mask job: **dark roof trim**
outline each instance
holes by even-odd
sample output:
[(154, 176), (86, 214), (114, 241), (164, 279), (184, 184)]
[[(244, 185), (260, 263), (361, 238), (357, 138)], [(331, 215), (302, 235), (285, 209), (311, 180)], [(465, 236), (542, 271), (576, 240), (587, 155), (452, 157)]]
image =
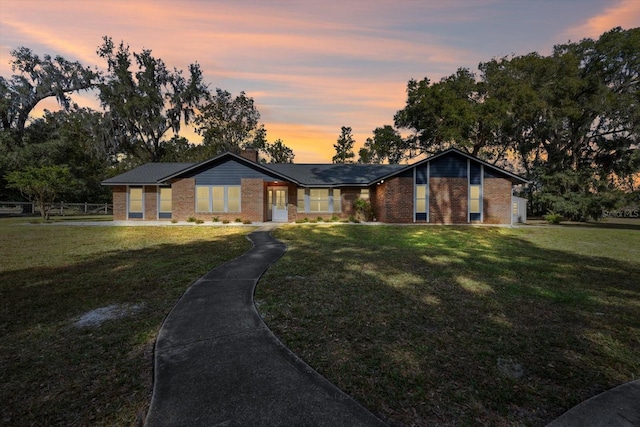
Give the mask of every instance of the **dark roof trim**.
[(225, 157), (229, 157), (254, 167), (257, 167), (267, 173), (279, 176), (284, 181), (289, 181), (298, 184), (298, 182), (292, 178), (275, 171), (262, 164), (255, 162), (233, 153), (229, 152), (224, 153), (212, 158), (198, 163), (170, 175), (164, 177), (158, 180), (159, 183), (164, 182), (177, 177), (181, 175), (197, 169), (220, 160)]
[(481, 164), (508, 176), (513, 184), (525, 184), (531, 182), (506, 170), (491, 164), (453, 147), (424, 159), (386, 176), (377, 179), (371, 182), (371, 184), (382, 180), (387, 179), (425, 163), (429, 162), (452, 152), (463, 156), (471, 160), (476, 161)]

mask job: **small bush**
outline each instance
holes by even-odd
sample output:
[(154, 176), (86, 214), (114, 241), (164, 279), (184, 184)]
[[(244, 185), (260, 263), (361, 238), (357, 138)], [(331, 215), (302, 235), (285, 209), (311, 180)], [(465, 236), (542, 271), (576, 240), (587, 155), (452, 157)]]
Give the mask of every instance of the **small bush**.
[(218, 216), (215, 216), (212, 218), (212, 222), (218, 222), (220, 221)]
[(229, 224), (231, 222), (227, 219), (225, 219), (221, 221), (223, 222), (221, 223), (225, 224)]
[(187, 220), (187, 222), (194, 223), (196, 222), (196, 218), (194, 217), (189, 217)]
[(241, 218), (236, 218), (235, 221), (237, 223), (241, 223), (243, 222)]
[(315, 220), (311, 220), (308, 222), (313, 223), (317, 223), (318, 221), (314, 219)]
[(296, 218), (295, 223), (301, 224), (302, 223), (308, 222), (304, 219), (297, 219)]
[(201, 224), (205, 222), (201, 219), (196, 219), (195, 222), (197, 224)]
[(171, 219), (171, 223), (175, 224), (178, 223), (178, 220), (174, 218), (175, 219)]
[(322, 217), (318, 216), (317, 218), (317, 222), (323, 222), (324, 220)]
[(248, 219), (247, 219), (243, 221), (243, 224), (252, 224), (252, 221)]
[(334, 222), (338, 222), (339, 220), (339, 218), (335, 215), (333, 215), (330, 220), (330, 221)]
[(548, 223), (553, 224), (559, 224), (563, 218), (562, 215), (552, 212), (554, 211), (548, 211), (550, 212), (545, 215), (544, 214), (544, 218)]
[(354, 223), (359, 222), (354, 215), (350, 215), (348, 219), (348, 221)]

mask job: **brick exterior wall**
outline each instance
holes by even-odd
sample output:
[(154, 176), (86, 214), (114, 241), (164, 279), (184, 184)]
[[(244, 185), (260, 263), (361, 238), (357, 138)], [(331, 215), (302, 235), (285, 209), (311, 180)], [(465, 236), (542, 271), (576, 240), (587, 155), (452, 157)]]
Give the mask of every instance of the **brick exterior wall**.
[(372, 205), (373, 215), (376, 221), (382, 222), (386, 222), (386, 213), (383, 208), (385, 195), (386, 183), (381, 183), (383, 184), (372, 186), (370, 189), (370, 200)]
[(117, 221), (127, 220), (126, 204), (127, 196), (127, 186), (112, 186), (113, 202), (113, 219)]
[[(175, 219), (179, 221), (185, 221), (190, 217), (195, 217), (195, 179), (191, 178), (183, 178), (172, 181), (172, 219)], [(202, 215), (201, 219), (211, 220), (211, 215), (207, 213), (206, 218)]]
[(468, 182), (467, 178), (442, 178), (432, 177), (429, 181), (429, 222), (440, 224), (457, 224), (468, 223)]
[(157, 220), (158, 218), (157, 208), (158, 202), (157, 198), (158, 196), (158, 190), (157, 186), (144, 186), (144, 220)]
[(240, 217), (244, 220), (249, 220), (253, 222), (261, 222), (265, 220), (265, 188), (264, 181), (260, 178), (243, 178), (241, 181), (241, 208)]
[(511, 201), (512, 186), (511, 182), (502, 178), (485, 178), (483, 190), (483, 222), (489, 224), (511, 224)]
[(356, 215), (355, 207), (354, 205), (356, 200), (360, 198), (361, 188), (349, 188), (341, 188), (341, 212), (332, 214), (342, 218), (347, 218), (352, 215)]
[(385, 182), (375, 188), (373, 200), (374, 215), (378, 221), (390, 223), (409, 223), (413, 222), (413, 205), (414, 201), (413, 188), (413, 177), (395, 177), (385, 180)]

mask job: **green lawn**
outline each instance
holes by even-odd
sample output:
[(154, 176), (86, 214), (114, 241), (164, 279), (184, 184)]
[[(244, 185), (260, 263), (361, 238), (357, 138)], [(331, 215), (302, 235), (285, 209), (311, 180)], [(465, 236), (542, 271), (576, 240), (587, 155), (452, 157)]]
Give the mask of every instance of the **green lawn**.
[(543, 425), (574, 405), (606, 389), (640, 377), (640, 226), (623, 224), (615, 226), (517, 228), (326, 225), (284, 226), (273, 233), (290, 247), (288, 253), (262, 277), (255, 297), (268, 325), (295, 352), (326, 377), (384, 419), (414, 425)]
[[(156, 335), (165, 316), (191, 283), (212, 268), (243, 253), (251, 246), (245, 237), (251, 228), (215, 227), (91, 227), (29, 224), (26, 220), (0, 219), (0, 299), (2, 306), (0, 314), (0, 379), (1, 425), (134, 425), (144, 419), (152, 388), (152, 353)], [(135, 304), (142, 308), (132, 316), (105, 322), (100, 327), (78, 328), (72, 324), (85, 312), (113, 304)]]

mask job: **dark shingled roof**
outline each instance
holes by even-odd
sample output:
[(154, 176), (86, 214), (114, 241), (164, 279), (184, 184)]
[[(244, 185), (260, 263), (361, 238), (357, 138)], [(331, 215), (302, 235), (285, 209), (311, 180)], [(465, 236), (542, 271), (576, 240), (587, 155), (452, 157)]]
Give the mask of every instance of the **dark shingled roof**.
[(303, 186), (341, 186), (352, 185), (357, 186), (370, 184), (374, 181), (382, 177), (390, 175), (406, 167), (406, 165), (351, 164), (264, 164), (265, 167), (272, 170), (277, 173), (290, 178)]
[(116, 176), (105, 180), (101, 183), (104, 185), (132, 185), (157, 184), (162, 178), (176, 173), (193, 165), (195, 163), (147, 163), (122, 174)]

